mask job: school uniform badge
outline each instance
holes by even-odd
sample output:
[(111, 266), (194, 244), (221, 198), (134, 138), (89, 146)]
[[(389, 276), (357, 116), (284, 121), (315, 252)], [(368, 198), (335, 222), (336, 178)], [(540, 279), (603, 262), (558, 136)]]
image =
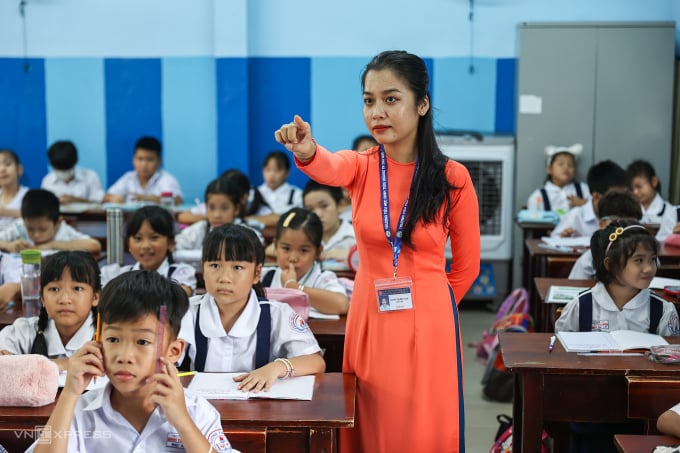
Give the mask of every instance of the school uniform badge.
[(232, 448), (227, 438), (222, 429), (218, 428), (209, 433), (208, 437), (208, 441), (212, 447), (215, 452), (231, 452)]
[(289, 324), (292, 330), (297, 331), (295, 332), (303, 333), (309, 330), (309, 326), (305, 321), (300, 315), (295, 313), (296, 314), (291, 314), (289, 320)]
[(175, 433), (169, 432), (166, 436), (166, 447), (177, 449), (184, 449), (184, 445), (183, 444), (180, 436), (179, 433)]

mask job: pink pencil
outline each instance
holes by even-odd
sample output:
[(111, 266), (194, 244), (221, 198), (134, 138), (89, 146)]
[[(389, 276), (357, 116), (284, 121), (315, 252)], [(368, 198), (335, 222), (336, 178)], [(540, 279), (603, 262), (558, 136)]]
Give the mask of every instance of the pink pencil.
[(162, 305), (159, 309), (159, 317), (157, 335), (156, 367), (156, 373), (162, 373), (163, 368), (162, 367), (161, 357), (163, 357), (164, 353), (163, 347), (164, 339), (164, 333), (166, 321), (166, 312), (167, 308), (166, 305)]

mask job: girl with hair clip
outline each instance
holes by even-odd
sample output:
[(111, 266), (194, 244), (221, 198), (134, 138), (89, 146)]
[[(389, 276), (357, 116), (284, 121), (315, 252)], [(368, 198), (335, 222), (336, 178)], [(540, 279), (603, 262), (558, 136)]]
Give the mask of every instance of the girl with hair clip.
[[(219, 178), (210, 182), (205, 191), (205, 200), (207, 219), (197, 222), (182, 230), (176, 238), (176, 250), (194, 250), (201, 249), (205, 238), (210, 230), (226, 224), (239, 224), (243, 222), (241, 218), (244, 196), (248, 193), (243, 191), (241, 187), (234, 182), (226, 178)], [(264, 239), (259, 232), (255, 232), (263, 243)]]
[(561, 216), (569, 212), (571, 208), (585, 204), (590, 197), (588, 185), (575, 179), (576, 171), (576, 157), (582, 153), (582, 144), (576, 144), (569, 147), (563, 147), (549, 146), (544, 149), (548, 160), (545, 184), (531, 193), (527, 201), (527, 210), (550, 211), (555, 212)]
[(188, 296), (192, 295), (197, 283), (195, 270), (191, 265), (184, 263), (175, 263), (171, 252), (175, 245), (175, 224), (172, 214), (166, 209), (159, 206), (145, 206), (136, 210), (126, 223), (126, 233), (125, 238), (131, 255), (137, 262), (133, 265), (125, 265), (111, 264), (101, 267), (102, 286), (106, 286), (109, 281), (122, 273), (132, 270), (146, 269), (156, 271), (160, 274), (179, 283)]
[[(612, 223), (604, 229), (596, 231), (591, 238), (591, 249), (597, 282), (593, 288), (580, 294), (578, 298), (567, 304), (555, 325), (556, 331), (580, 331), (581, 322), (591, 328), (585, 330), (600, 331), (631, 330), (656, 333), (663, 336), (678, 335), (680, 331), (677, 313), (673, 304), (656, 295), (649, 287), (657, 269), (657, 243), (647, 228), (632, 220), (619, 220)], [(590, 319), (581, 320), (582, 316), (580, 312), (584, 306), (592, 313)], [(659, 319), (653, 312), (651, 317), (650, 312), (656, 304), (660, 304)], [(589, 299), (593, 302), (581, 302)]]
[(657, 176), (654, 168), (648, 161), (642, 160), (637, 160), (629, 164), (626, 170), (630, 189), (640, 203), (642, 211), (642, 216), (641, 223), (646, 224), (661, 224), (666, 210), (674, 211), (672, 205), (663, 199), (660, 194), (661, 190), (661, 184)]
[(236, 378), (243, 391), (267, 391), (276, 379), (319, 373), (325, 371), (325, 363), (320, 354), (320, 348), (307, 323), (286, 304), (266, 300), (263, 288), (259, 283), (264, 261), (264, 249), (254, 232), (246, 227), (232, 224), (222, 226), (211, 231), (204, 242), (202, 262), (207, 294), (191, 298), (189, 314), (183, 319), (179, 337), (187, 342), (187, 353), (193, 370), (209, 372), (244, 372)]
[[(345, 340), (343, 371), (357, 375), (357, 423), (353, 429), (342, 429), (340, 435), (341, 452), (443, 451), (450, 452), (464, 451), (463, 358), (457, 306), (479, 273), (480, 245), (478, 202), (469, 173), (462, 164), (446, 158), (436, 144), (429, 88), (430, 79), (424, 60), (404, 51), (385, 51), (374, 57), (362, 73), (363, 113), (365, 124), (380, 146), (359, 153), (349, 150), (330, 153), (314, 141), (310, 124), (297, 115), (275, 132), (275, 139), (294, 154), (297, 166), (311, 178), (324, 184), (348, 188), (352, 201), (353, 219), (360, 262), (348, 315)], [(445, 272), (445, 246), (450, 237), (453, 257), (450, 273)], [(447, 385), (434, 385), (441, 382), (443, 375)], [(378, 304), (387, 297), (387, 304)]]
[[(634, 221), (621, 220), (612, 223), (604, 229), (596, 231), (591, 238), (591, 249), (596, 270), (597, 284), (567, 304), (555, 325), (555, 331), (604, 331), (627, 330), (654, 333), (664, 336), (677, 336), (680, 332), (677, 312), (673, 304), (658, 296), (648, 288), (657, 270), (657, 243), (647, 228)], [(617, 452), (613, 439), (614, 434), (642, 434), (642, 426), (638, 423), (612, 424), (584, 423), (571, 423), (569, 452), (578, 453), (596, 453)]]
[(20, 210), (22, 201), (24, 196), (29, 189), (19, 183), (23, 173), (23, 167), (20, 162), (18, 155), (14, 151), (7, 149), (0, 149), (0, 229), (7, 226), (20, 217)]
[(95, 332), (96, 320), (96, 308), (98, 304), (101, 287), (98, 265), (90, 253), (79, 251), (61, 251), (49, 256), (41, 273), (41, 293), (42, 307), (38, 317), (17, 319), (12, 325), (0, 330), (0, 354), (40, 354), (52, 359), (59, 367), (59, 371), (67, 371), (69, 358), (87, 342), (91, 340)]
[(322, 244), (323, 228), (321, 221), (317, 215), (305, 208), (293, 208), (282, 215), (277, 224), (274, 241), (275, 250), (278, 267), (264, 272), (262, 282), (264, 287), (299, 289), (309, 295), (311, 309), (310, 316), (314, 317), (314, 311), (327, 314), (346, 314), (349, 307), (349, 300), (343, 285), (339, 281), (334, 272), (322, 270), (319, 260), (324, 249)]

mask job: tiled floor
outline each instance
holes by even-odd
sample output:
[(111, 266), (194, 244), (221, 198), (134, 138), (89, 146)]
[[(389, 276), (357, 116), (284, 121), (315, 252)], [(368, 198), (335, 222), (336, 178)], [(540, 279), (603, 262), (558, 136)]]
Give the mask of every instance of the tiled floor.
[(496, 416), (501, 413), (512, 416), (512, 404), (486, 401), (482, 396), (481, 387), (481, 380), (485, 365), (476, 360), (476, 349), (467, 345), (472, 342), (477, 342), (481, 337), (482, 331), (490, 326), (495, 316), (495, 312), (490, 309), (479, 308), (468, 302), (460, 309), (460, 319), (464, 348), (464, 375), (465, 437), (466, 453), (481, 453), (488, 452), (493, 443), (493, 439), (498, 427)]

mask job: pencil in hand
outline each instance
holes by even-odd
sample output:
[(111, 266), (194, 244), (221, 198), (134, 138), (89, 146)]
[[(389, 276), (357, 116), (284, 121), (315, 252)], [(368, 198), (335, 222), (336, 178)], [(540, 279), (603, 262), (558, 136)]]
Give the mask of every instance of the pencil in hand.
[[(99, 343), (100, 342), (101, 328), (101, 316), (99, 312), (97, 314), (97, 318), (95, 336), (95, 341)], [(96, 383), (97, 378), (96, 374), (93, 379), (93, 382)]]

